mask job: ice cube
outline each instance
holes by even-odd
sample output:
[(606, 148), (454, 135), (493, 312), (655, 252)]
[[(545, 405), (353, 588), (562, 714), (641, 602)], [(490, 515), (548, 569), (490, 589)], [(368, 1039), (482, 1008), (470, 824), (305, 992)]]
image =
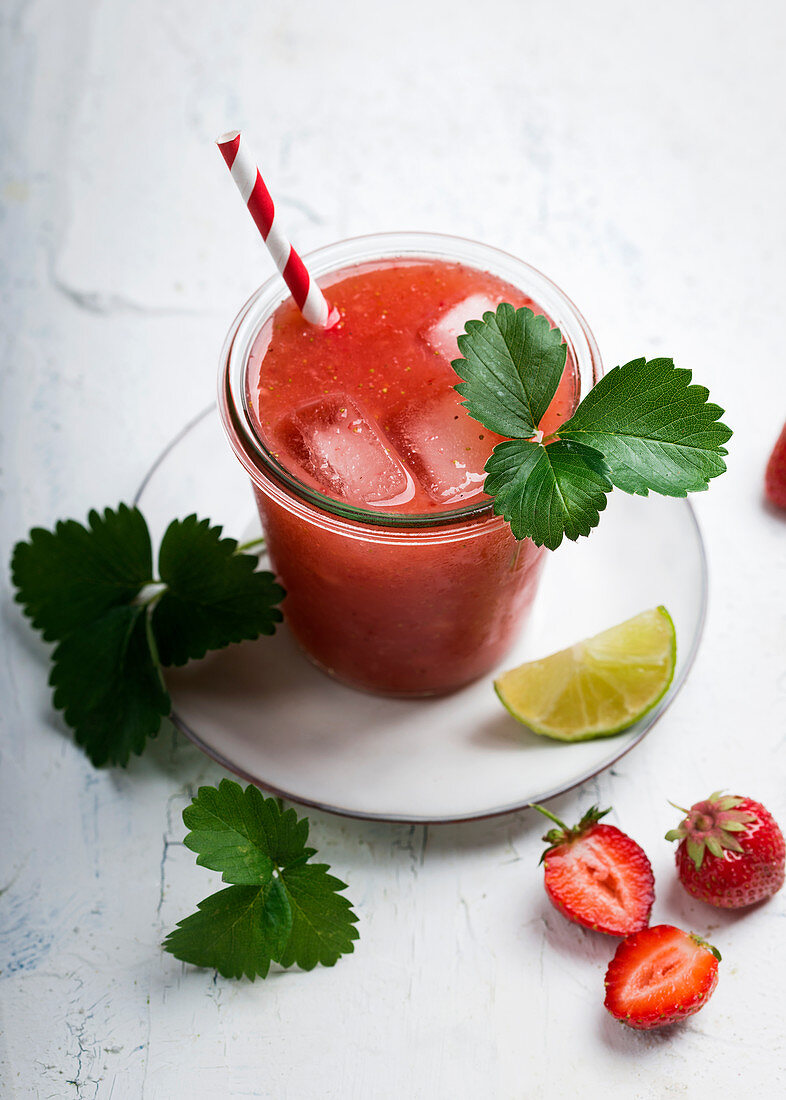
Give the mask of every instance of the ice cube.
[(485, 311), (495, 311), (499, 301), (484, 294), (475, 294), (463, 300), (445, 312), (422, 333), (423, 338), (436, 354), (443, 356), (450, 362), (460, 357), (456, 338), (463, 333), (467, 320), (481, 320)]
[(388, 437), (412, 470), (425, 492), (437, 503), (454, 505), (482, 494), (485, 476), (484, 467), (493, 447), (501, 438), (471, 418), (460, 403), (461, 398), (453, 392), (447, 392), (424, 404), (407, 408), (385, 423)]
[(284, 459), (290, 458), (324, 490), (353, 504), (380, 507), (405, 503), (414, 493), (414, 484), (410, 475), (390, 452), (377, 430), (361, 413), (353, 401), (344, 395), (332, 395), (302, 406), (279, 423), (276, 430), (285, 450)]

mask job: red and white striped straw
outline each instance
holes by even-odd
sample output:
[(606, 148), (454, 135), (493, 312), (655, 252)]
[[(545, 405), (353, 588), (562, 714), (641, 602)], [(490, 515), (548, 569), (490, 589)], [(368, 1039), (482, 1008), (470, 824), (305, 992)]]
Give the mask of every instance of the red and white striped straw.
[(310, 276), (302, 260), (281, 229), (274, 205), (254, 159), (249, 153), (239, 131), (230, 131), (217, 139), (217, 143), (240, 193), (293, 297), (307, 322), (328, 329), (339, 319), (338, 311), (331, 308), (316, 283)]

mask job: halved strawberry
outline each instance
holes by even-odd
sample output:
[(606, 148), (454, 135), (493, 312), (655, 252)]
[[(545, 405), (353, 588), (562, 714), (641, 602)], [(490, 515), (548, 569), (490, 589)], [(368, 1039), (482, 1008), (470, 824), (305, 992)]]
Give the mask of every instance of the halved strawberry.
[(551, 844), (541, 858), (545, 868), (545, 889), (553, 905), (569, 919), (588, 928), (620, 937), (646, 927), (654, 899), (654, 879), (650, 862), (641, 847), (618, 828), (598, 821), (610, 811), (591, 807), (575, 828), (569, 828), (541, 806), (533, 806), (559, 826), (542, 837)]
[(765, 473), (765, 494), (772, 504), (778, 507), (786, 509), (786, 424), (785, 424), (775, 444), (767, 465)]
[(659, 925), (646, 928), (626, 938), (619, 946), (607, 969), (605, 1006), (614, 1017), (633, 1029), (648, 1029), (668, 1025), (696, 1013), (705, 1004), (717, 985), (720, 955), (716, 949), (695, 935), (669, 925)]

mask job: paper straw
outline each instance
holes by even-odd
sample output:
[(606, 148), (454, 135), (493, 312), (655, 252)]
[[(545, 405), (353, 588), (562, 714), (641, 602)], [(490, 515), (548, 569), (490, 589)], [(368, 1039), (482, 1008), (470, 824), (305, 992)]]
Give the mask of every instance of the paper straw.
[(248, 151), (239, 131), (231, 131), (218, 138), (216, 143), (224, 158), (234, 181), (273, 258), (305, 320), (322, 328), (330, 328), (339, 318), (338, 310), (331, 308), (316, 283), (310, 276), (302, 260), (281, 229), (274, 205), (254, 159)]

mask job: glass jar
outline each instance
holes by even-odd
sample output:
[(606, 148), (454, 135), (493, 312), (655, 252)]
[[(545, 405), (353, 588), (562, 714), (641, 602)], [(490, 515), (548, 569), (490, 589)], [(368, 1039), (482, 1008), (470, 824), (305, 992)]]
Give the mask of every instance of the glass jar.
[[(410, 514), (359, 507), (320, 492), (284, 467), (263, 442), (249, 408), (247, 377), (250, 353), (262, 328), (289, 294), (283, 280), (276, 274), (248, 300), (231, 327), (222, 352), (219, 385), (219, 408), (230, 445), (251, 479), (273, 567), (287, 592), (282, 608), (289, 627), (306, 654), (325, 672), (354, 687), (393, 696), (425, 696), (455, 690), (496, 667), (512, 644), (532, 604), (546, 551), (527, 540), (517, 541), (487, 498), (441, 511)], [(492, 273), (526, 293), (560, 330), (577, 369), (577, 402), (598, 379), (603, 370), (597, 345), (584, 319), (564, 293), (536, 269), (502, 251), (464, 239), (425, 233), (386, 233), (339, 242), (312, 253), (305, 260), (311, 276), (321, 282), (345, 268), (387, 260), (443, 260)]]

